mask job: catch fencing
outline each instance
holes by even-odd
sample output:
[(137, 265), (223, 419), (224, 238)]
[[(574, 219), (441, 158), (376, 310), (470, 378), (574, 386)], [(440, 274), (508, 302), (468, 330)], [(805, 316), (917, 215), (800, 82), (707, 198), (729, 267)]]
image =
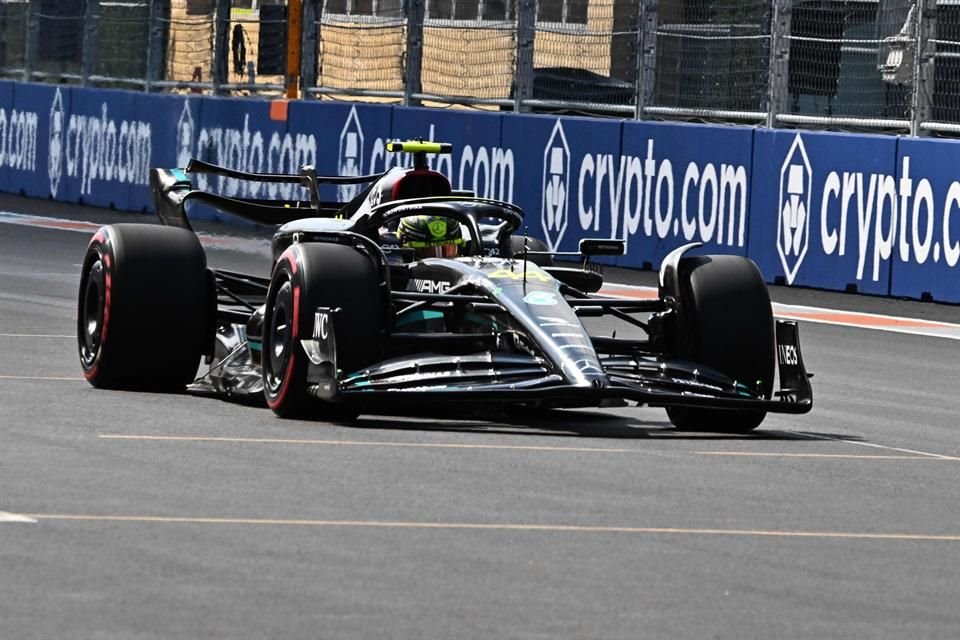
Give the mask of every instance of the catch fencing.
[(133, 0), (0, 0), (0, 76), (10, 79), (222, 95), (285, 95), (292, 91), (303, 98), (364, 100), (427, 106), (470, 105), (488, 109), (596, 114), (635, 118), (751, 123), (768, 126), (881, 131), (919, 135), (960, 134), (960, 0)]

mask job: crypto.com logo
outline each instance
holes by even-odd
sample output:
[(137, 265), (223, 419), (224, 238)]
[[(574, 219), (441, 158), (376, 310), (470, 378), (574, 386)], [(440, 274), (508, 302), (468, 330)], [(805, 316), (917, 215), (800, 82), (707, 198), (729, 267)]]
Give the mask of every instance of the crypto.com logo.
[(777, 247), (786, 278), (787, 284), (792, 284), (808, 249), (812, 187), (812, 169), (801, 136), (797, 134), (788, 152), (781, 169), (778, 206)]
[(61, 90), (57, 88), (50, 112), (49, 127), (48, 172), (50, 183), (50, 194), (56, 198), (62, 174), (65, 131), (66, 127)]
[(558, 120), (547, 143), (544, 154), (542, 211), (541, 216), (542, 226), (548, 246), (551, 251), (557, 251), (567, 227), (568, 219), (568, 193), (570, 166), (570, 153), (561, 122)]
[[(362, 176), (362, 155), (364, 146), (364, 136), (357, 112), (356, 107), (352, 107), (340, 136), (338, 162), (339, 176)], [(351, 201), (360, 191), (361, 185), (338, 185), (338, 197), (341, 202)]]
[(193, 154), (195, 127), (193, 116), (190, 107), (190, 101), (185, 99), (184, 102), (184, 107), (177, 124), (176, 135), (176, 146), (177, 162), (176, 166), (180, 168), (186, 168)]

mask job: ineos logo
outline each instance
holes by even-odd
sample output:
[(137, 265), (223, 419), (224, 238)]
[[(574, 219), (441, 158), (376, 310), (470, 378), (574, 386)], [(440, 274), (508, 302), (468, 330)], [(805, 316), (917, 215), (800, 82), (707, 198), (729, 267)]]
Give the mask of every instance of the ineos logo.
[(782, 365), (795, 366), (799, 364), (799, 357), (797, 347), (794, 345), (778, 345), (779, 363)]

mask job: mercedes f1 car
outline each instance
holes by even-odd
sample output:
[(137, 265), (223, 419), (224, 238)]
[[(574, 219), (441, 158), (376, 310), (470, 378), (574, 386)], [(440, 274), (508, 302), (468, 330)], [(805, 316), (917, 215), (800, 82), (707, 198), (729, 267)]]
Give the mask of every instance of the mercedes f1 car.
[[(454, 191), (445, 176), (428, 168), (427, 153), (449, 153), (450, 145), (425, 142), (393, 142), (389, 151), (412, 153), (414, 166), (369, 176), (321, 177), (308, 165), (297, 175), (254, 174), (193, 160), (186, 169), (153, 169), (150, 180), (161, 224), (117, 224), (103, 227), (92, 236), (82, 267), (77, 324), (80, 361), (87, 381), (98, 388), (190, 389), (238, 398), (259, 398), (281, 417), (310, 416), (335, 420), (433, 403), (475, 403), (484, 407), (594, 407), (629, 402), (666, 408), (670, 421), (679, 428), (739, 432), (755, 429), (769, 412), (800, 414), (812, 409), (812, 390), (802, 360), (796, 323), (773, 319), (768, 293), (757, 267), (746, 258), (728, 255), (691, 256), (692, 244), (676, 249), (661, 264), (657, 300), (630, 300), (597, 295), (604, 281), (591, 256), (622, 254), (622, 240), (582, 240), (576, 261), (562, 262), (539, 241), (522, 235), (523, 212), (513, 204)], [(205, 254), (185, 212), (191, 203), (201, 203), (273, 228), (273, 273), (258, 275), (208, 268)], [(310, 196), (305, 200), (273, 201), (233, 198), (192, 188), (189, 173), (213, 174), (232, 179), (301, 185)], [(458, 253), (427, 257), (399, 237), (407, 218), (425, 216), (432, 232), (449, 227), (459, 235)], [(633, 338), (597, 335), (587, 329), (593, 317), (606, 317), (633, 329)], [(323, 185), (366, 185), (348, 202), (322, 201)], [(202, 356), (209, 367), (196, 379)]]

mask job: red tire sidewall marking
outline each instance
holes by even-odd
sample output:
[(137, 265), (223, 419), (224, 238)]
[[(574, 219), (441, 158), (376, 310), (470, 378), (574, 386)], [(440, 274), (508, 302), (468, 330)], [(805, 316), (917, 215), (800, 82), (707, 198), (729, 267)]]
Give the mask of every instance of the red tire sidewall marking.
[(295, 367), (297, 354), (296, 349), (296, 341), (299, 336), (300, 285), (295, 283), (295, 275), (297, 271), (296, 253), (292, 247), (287, 249), (277, 262), (277, 269), (283, 268), (284, 263), (289, 267), (290, 275), (290, 280), (293, 285), (293, 294), (292, 329), (290, 347), (290, 354), (279, 392), (275, 398), (267, 397), (267, 404), (272, 410), (280, 407), (285, 401), (290, 389), (290, 383)]
[(103, 251), (102, 258), (104, 265), (104, 279), (105, 283), (104, 304), (103, 322), (101, 330), (101, 349), (107, 340), (112, 298), (112, 261), (109, 251)]
[(104, 268), (104, 306), (99, 348), (92, 367), (84, 372), (84, 377), (89, 381), (96, 379), (108, 335), (108, 329), (112, 296), (112, 267), (112, 261), (107, 236), (101, 228), (94, 236), (91, 241), (90, 246), (94, 246)]

